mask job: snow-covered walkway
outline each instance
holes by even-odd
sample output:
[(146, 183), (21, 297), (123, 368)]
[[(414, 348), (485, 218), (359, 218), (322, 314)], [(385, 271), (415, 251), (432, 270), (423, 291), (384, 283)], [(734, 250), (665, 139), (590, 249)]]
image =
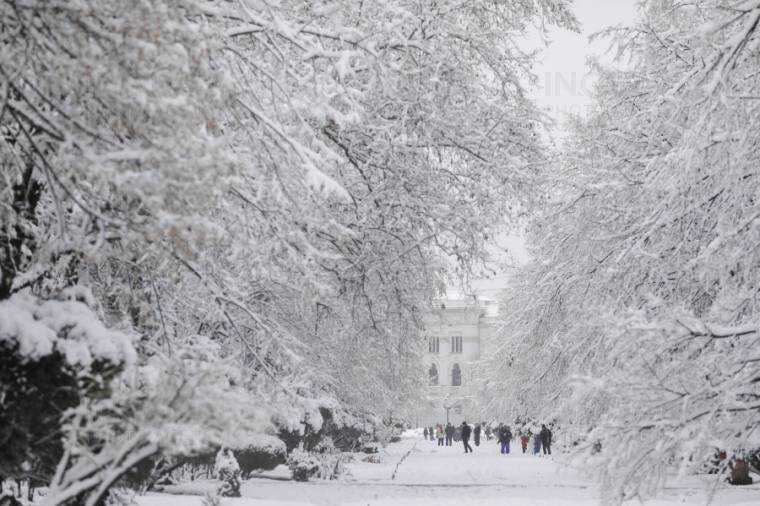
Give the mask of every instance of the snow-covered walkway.
[[(407, 438), (381, 451), (381, 463), (355, 461), (348, 465), (349, 474), (342, 480), (299, 483), (266, 479), (250, 479), (243, 486), (243, 499), (223, 499), (223, 505), (250, 506), (492, 506), (500, 505), (521, 506), (560, 506), (598, 503), (592, 486), (573, 471), (561, 468), (551, 458), (535, 457), (518, 452), (505, 456), (499, 455), (496, 442), (486, 442), (475, 448), (475, 454), (464, 455), (461, 444), (451, 447), (437, 447), (435, 443), (417, 438)], [(704, 482), (696, 479), (668, 488), (661, 499), (645, 503), (651, 506), (705, 504)], [(760, 486), (748, 487), (721, 487), (716, 494), (714, 505), (760, 505)], [(155, 494), (139, 498), (140, 506), (201, 506), (201, 496)], [(199, 483), (194, 491), (198, 493), (212, 485)]]

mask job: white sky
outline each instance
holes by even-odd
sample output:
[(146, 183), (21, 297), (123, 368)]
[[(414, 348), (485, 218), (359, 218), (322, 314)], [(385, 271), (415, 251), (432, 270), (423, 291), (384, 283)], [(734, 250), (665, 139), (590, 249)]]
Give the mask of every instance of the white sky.
[[(605, 55), (608, 45), (605, 41), (600, 40), (592, 44), (587, 41), (590, 35), (604, 28), (620, 24), (629, 24), (634, 20), (636, 8), (636, 0), (574, 0), (573, 9), (580, 24), (581, 33), (576, 33), (565, 30), (553, 29), (549, 32), (550, 45), (545, 48), (535, 69), (538, 80), (539, 89), (535, 92), (534, 97), (541, 106), (549, 108), (551, 114), (558, 121), (562, 119), (563, 114), (568, 112), (579, 113), (589, 104), (593, 82), (586, 65), (587, 57), (591, 55)], [(612, 60), (609, 56), (602, 60)]]
[[(636, 0), (575, 0), (573, 8), (580, 25), (580, 33), (557, 29), (550, 30), (549, 35), (550, 45), (544, 49), (535, 70), (538, 80), (538, 88), (533, 95), (538, 104), (548, 110), (550, 114), (559, 124), (566, 113), (581, 113), (590, 102), (590, 94), (593, 82), (586, 65), (587, 58), (592, 55), (602, 56), (603, 61), (610, 61), (610, 57), (605, 55), (608, 45), (603, 41), (598, 41), (592, 44), (588, 41), (590, 35), (606, 27), (621, 24), (629, 24), (634, 20), (636, 12)], [(522, 238), (518, 236), (503, 236), (496, 249), (505, 248), (511, 253), (511, 258), (507, 255), (500, 255), (502, 264), (513, 265), (526, 262), (529, 256)], [(475, 291), (482, 296), (494, 298), (505, 288), (510, 273), (506, 272), (489, 279), (481, 279), (473, 283)], [(536, 40), (528, 43), (536, 47), (539, 41), (537, 36)]]

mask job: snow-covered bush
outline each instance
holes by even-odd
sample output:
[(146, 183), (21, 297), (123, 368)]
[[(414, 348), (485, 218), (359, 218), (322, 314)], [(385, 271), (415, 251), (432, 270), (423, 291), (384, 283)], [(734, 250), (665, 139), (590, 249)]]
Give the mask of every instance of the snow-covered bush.
[(385, 420), (384, 422), (375, 426), (373, 435), (374, 441), (384, 444), (392, 442), (398, 442), (400, 439), (403, 431), (403, 427)]
[(311, 412), (307, 412), (307, 421), (298, 421), (280, 428), (279, 437), (290, 451), (300, 446), (307, 450), (320, 452), (320, 446), (326, 444), (344, 452), (352, 452), (356, 451), (368, 453), (376, 452), (378, 442), (386, 443), (393, 431), (387, 431), (378, 417), (358, 417), (333, 405), (329, 407), (322, 406)]
[(288, 461), (288, 465), (292, 473), (293, 479), (297, 481), (308, 481), (313, 478), (328, 480), (338, 479), (345, 471), (343, 459), (341, 453), (331, 453), (319, 454), (296, 449), (290, 455)]
[(53, 476), (56, 463), (63, 453), (62, 434), (63, 415), (67, 409), (74, 408), (86, 399), (90, 401), (107, 398), (111, 395), (112, 381), (123, 369), (135, 364), (134, 336), (106, 328), (91, 306), (93, 302), (88, 292), (80, 287), (73, 287), (60, 292), (55, 299), (42, 299), (26, 293), (19, 293), (0, 301), (0, 441), (0, 476), (18, 478), (33, 476), (35, 485)]
[(222, 447), (231, 449), (241, 469), (241, 477), (245, 478), (255, 470), (268, 470), (287, 462), (287, 450), (284, 442), (275, 436), (263, 433), (249, 433), (234, 427), (224, 433), (223, 439), (215, 442), (209, 441), (207, 446), (201, 450), (196, 450), (183, 454), (170, 448), (145, 461), (128, 472), (122, 482), (131, 487), (144, 490), (178, 481), (196, 479), (199, 475), (212, 476), (217, 456)]
[(221, 482), (217, 490), (217, 494), (222, 497), (240, 497), (240, 480), (241, 472), (240, 467), (231, 449), (227, 448), (222, 448), (216, 456), (214, 470), (216, 478)]
[(273, 469), (278, 465), (286, 463), (287, 459), (287, 450), (284, 442), (277, 437), (266, 434), (255, 434), (230, 445), (239, 464), (244, 477), (248, 475), (253, 471), (258, 469), (265, 470)]
[(345, 472), (343, 454), (338, 450), (334, 446), (331, 439), (327, 438), (321, 441), (312, 451), (306, 451), (300, 448), (295, 449), (288, 457), (288, 465), (292, 472), (294, 480), (299, 481), (307, 481), (314, 477), (327, 480), (336, 479)]
[(321, 469), (322, 463), (319, 455), (299, 449), (295, 449), (290, 454), (288, 458), (288, 466), (292, 473), (293, 479), (297, 481), (307, 481), (311, 478), (319, 475)]
[(332, 411), (326, 409), (321, 411), (324, 421), (319, 434), (325, 439), (330, 441), (324, 443), (333, 446), (338, 450), (344, 452), (359, 451), (367, 445), (365, 444), (373, 439), (372, 433), (366, 430), (367, 427), (374, 428), (375, 424), (370, 421), (364, 420), (359, 420), (354, 417), (348, 416), (335, 416)]

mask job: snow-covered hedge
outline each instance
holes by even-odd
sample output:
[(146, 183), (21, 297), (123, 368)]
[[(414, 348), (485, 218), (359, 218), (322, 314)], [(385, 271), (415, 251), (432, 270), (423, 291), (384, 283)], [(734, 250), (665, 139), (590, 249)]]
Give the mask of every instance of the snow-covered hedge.
[(246, 476), (255, 470), (265, 470), (274, 469), (277, 465), (284, 464), (287, 458), (287, 453), (285, 443), (280, 439), (275, 436), (267, 434), (251, 434), (248, 438), (243, 440), (237, 444), (231, 446), (240, 465), (243, 476)]
[(328, 437), (323, 439), (314, 447), (312, 451), (307, 451), (302, 448), (295, 449), (289, 456), (288, 461), (288, 465), (292, 472), (294, 480), (299, 481), (307, 481), (312, 478), (329, 479), (337, 479), (344, 471), (344, 462), (343, 453), (336, 448), (331, 438)]
[(72, 287), (62, 291), (56, 299), (46, 300), (24, 293), (18, 293), (0, 302), (0, 345), (13, 352), (23, 361), (36, 361), (56, 352), (62, 354), (68, 366), (88, 368), (96, 362), (130, 365), (136, 361), (136, 353), (133, 344), (133, 336), (106, 328), (92, 308), (94, 304), (90, 292), (80, 287)]
[(0, 475), (5, 477), (24, 478), (34, 477), (34, 485), (52, 475), (63, 450), (61, 433), (62, 415), (86, 399), (102, 399), (110, 396), (112, 381), (122, 370), (137, 362), (132, 335), (107, 328), (98, 317), (89, 291), (78, 287), (71, 287), (46, 300), (27, 293), (17, 293), (0, 302), (0, 441)]
[(156, 486), (195, 478), (199, 475), (210, 476), (217, 462), (218, 452), (223, 448), (229, 448), (238, 462), (242, 478), (246, 478), (255, 470), (270, 470), (287, 462), (287, 452), (285, 443), (275, 436), (269, 434), (238, 431), (228, 431), (221, 440), (214, 443), (209, 442), (201, 451), (189, 451), (182, 453), (183, 449), (164, 451), (131, 470), (122, 482), (129, 487), (143, 489), (150, 489)]
[(297, 481), (308, 481), (313, 478), (326, 479), (336, 479), (343, 473), (342, 458), (340, 453), (319, 453), (307, 452), (300, 449), (295, 449), (290, 455), (288, 461), (288, 465), (293, 474), (293, 479)]

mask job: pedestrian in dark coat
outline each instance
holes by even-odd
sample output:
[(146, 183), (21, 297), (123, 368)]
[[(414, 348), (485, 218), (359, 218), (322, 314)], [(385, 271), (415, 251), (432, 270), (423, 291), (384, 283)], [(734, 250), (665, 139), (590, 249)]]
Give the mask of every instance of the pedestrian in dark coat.
[(546, 455), (551, 455), (552, 432), (543, 424), (540, 433), (540, 437), (541, 443), (543, 447), (543, 453)]
[(540, 435), (538, 432), (533, 435), (533, 454), (535, 455), (539, 455), (541, 448), (541, 444)]
[(423, 431), (423, 436), (426, 441), (428, 438), (428, 429), (426, 426)]
[(476, 424), (473, 430), (473, 437), (474, 443), (477, 447), (480, 444), (481, 428), (480, 424)]
[(471, 436), (472, 428), (463, 420), (461, 428), (461, 436), (465, 452), (465, 453), (469, 453), (473, 452), (473, 451), (469, 444), (470, 434)]
[(509, 427), (507, 426), (501, 426), (499, 430), (498, 437), (498, 441), (500, 444), (501, 454), (510, 454), (510, 442), (513, 436)]
[(454, 427), (449, 423), (447, 423), (445, 428), (446, 442), (446, 446), (451, 446), (452, 444), (453, 437), (454, 431)]

